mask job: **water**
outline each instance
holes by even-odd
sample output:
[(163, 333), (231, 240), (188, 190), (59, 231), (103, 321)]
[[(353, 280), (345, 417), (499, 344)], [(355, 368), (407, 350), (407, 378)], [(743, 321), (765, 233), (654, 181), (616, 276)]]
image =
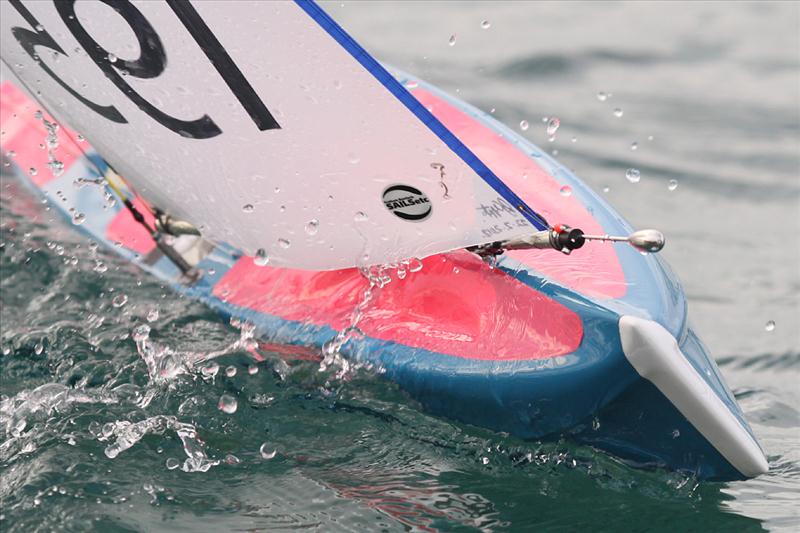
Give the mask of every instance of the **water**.
[[(345, 382), (302, 355), (284, 362), (273, 346), (260, 348), (264, 360), (255, 362), (240, 331), (197, 303), (184, 299), (107, 251), (96, 250), (68, 223), (47, 221), (53, 212), (5, 177), (1, 185), (2, 245), (0, 249), (2, 406), (0, 410), (0, 518), (4, 530), (282, 530), (289, 529), (402, 531), (410, 528), (449, 531), (569, 530), (728, 531), (787, 530), (797, 528), (800, 484), (800, 326), (800, 188), (799, 184), (798, 4), (567, 4), (333, 3), (325, 7), (375, 55), (467, 99), (510, 125), (558, 115), (561, 134), (552, 142), (562, 160), (638, 226), (662, 228), (669, 240), (663, 253), (684, 282), (694, 324), (712, 351), (767, 452), (772, 472), (758, 479), (733, 483), (703, 483), (671, 473), (635, 471), (604, 455), (568, 442), (528, 442), (426, 415), (397, 388), (364, 370)], [(169, 366), (149, 369), (140, 352), (144, 344), (176, 354)], [(547, 142), (545, 127), (521, 132), (541, 146)], [(236, 399), (237, 410), (228, 415), (217, 408), (223, 395)], [(624, 177), (627, 168), (639, 168), (643, 179), (633, 186)], [(115, 308), (114, 297), (125, 294), (128, 302)], [(450, 35), (458, 35), (457, 46), (447, 46)], [(133, 332), (146, 322), (152, 330)]]

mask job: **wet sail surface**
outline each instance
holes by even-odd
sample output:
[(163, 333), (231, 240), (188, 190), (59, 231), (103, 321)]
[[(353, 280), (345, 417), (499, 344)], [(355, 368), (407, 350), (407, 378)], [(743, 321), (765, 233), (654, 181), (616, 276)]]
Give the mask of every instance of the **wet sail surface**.
[(196, 3), (177, 1), (166, 3), (125, 3), (113, 8), (101, 3), (45, 4), (22, 1), (3, 4), (3, 60), (38, 96), (52, 113), (88, 138), (99, 152), (155, 206), (194, 223), (207, 238), (267, 257), (272, 265), (319, 270), (384, 263), (527, 234), (545, 224), (474, 155), (317, 6), (310, 2)]

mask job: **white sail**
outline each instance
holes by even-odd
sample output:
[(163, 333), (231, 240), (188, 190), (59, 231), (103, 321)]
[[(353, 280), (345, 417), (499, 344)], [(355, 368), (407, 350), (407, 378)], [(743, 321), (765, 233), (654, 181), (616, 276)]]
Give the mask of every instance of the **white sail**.
[(151, 204), (196, 224), (207, 238), (228, 243), (252, 255), (263, 249), (271, 265), (320, 270), (388, 262), (531, 233), (536, 214), (523, 215), (514, 208), (522, 204), (485, 167), (313, 3), (170, 0), (166, 2), (41, 2), (13, 0), (1, 3), (0, 38), (3, 59), (55, 116), (80, 132)]

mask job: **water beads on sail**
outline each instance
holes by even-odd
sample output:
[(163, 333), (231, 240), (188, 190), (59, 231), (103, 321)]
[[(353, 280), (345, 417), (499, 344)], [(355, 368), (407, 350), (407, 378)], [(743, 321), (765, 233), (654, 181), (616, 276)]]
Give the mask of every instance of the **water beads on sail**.
[(637, 183), (641, 180), (641, 175), (639, 170), (635, 168), (628, 168), (625, 173), (626, 179), (631, 183)]
[(555, 140), (555, 136), (560, 126), (560, 119), (556, 117), (552, 117), (548, 119), (546, 128), (546, 132), (548, 139), (548, 141), (552, 142)]

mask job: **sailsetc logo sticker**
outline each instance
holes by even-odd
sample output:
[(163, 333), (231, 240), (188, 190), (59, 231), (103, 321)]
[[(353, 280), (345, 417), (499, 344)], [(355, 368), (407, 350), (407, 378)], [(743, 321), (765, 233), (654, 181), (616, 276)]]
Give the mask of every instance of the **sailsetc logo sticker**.
[(418, 189), (408, 185), (393, 185), (384, 190), (382, 195), (383, 201), (387, 209), (399, 218), (409, 221), (421, 221), (426, 219), (431, 215), (432, 209), (432, 205), (427, 195)]

